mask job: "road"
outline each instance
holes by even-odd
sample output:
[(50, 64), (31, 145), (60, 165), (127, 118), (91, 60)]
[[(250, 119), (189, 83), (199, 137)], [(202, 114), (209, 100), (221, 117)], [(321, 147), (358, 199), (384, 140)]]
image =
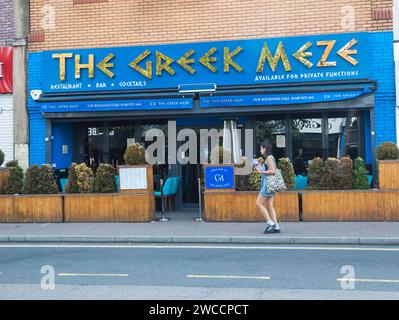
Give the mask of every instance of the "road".
[(127, 245), (29, 244), (2, 244), (0, 248), (0, 299), (197, 299), (337, 299), (399, 299), (399, 247), (348, 247), (310, 246), (204, 245)]

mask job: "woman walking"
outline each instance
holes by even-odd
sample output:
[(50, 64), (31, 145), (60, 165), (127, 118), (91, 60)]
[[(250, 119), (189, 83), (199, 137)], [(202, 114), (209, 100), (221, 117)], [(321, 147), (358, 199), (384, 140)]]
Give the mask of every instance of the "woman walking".
[(267, 141), (260, 146), (260, 151), (264, 160), (263, 164), (259, 164), (257, 168), (257, 173), (262, 174), (261, 181), (261, 188), (256, 204), (260, 211), (267, 221), (267, 225), (264, 233), (278, 233), (282, 231), (278, 225), (276, 214), (273, 204), (275, 193), (273, 192), (267, 193), (267, 180), (269, 175), (274, 175), (277, 169), (276, 166), (276, 162), (274, 157), (272, 154), (272, 144)]

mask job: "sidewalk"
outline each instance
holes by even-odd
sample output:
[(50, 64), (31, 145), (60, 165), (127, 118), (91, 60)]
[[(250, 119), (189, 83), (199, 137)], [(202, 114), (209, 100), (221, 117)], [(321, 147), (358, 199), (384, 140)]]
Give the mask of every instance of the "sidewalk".
[(24, 224), (0, 224), (0, 243), (16, 242), (29, 243), (57, 243), (61, 242), (70, 243), (164, 243), (241, 244), (336, 244), (354, 245), (358, 244), (365, 245), (399, 245), (399, 223), (393, 222), (303, 222), (296, 223), (292, 222), (279, 224), (282, 230), (282, 234), (263, 234), (265, 223), (248, 223), (244, 222), (236, 223), (195, 222), (193, 219), (198, 215), (196, 211), (188, 211), (166, 214), (173, 219), (167, 222), (135, 223), (84, 223)]

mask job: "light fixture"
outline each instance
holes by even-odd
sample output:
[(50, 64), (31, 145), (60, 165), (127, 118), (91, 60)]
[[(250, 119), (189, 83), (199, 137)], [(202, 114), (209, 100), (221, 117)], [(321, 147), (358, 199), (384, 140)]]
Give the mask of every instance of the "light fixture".
[(194, 84), (180, 84), (178, 85), (178, 89), (179, 93), (188, 93), (207, 92), (215, 92), (217, 87), (215, 83), (198, 83)]

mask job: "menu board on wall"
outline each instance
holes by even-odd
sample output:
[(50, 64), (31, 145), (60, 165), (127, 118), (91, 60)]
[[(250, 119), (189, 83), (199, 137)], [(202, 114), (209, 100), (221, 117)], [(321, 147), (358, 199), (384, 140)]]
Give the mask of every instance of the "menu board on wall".
[(139, 168), (131, 167), (133, 168), (126, 167), (128, 168), (119, 168), (120, 184), (120, 189), (123, 190), (134, 190), (147, 189), (147, 168), (143, 167), (144, 168)]

